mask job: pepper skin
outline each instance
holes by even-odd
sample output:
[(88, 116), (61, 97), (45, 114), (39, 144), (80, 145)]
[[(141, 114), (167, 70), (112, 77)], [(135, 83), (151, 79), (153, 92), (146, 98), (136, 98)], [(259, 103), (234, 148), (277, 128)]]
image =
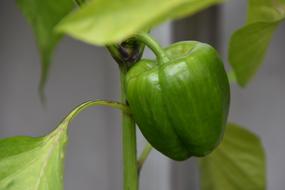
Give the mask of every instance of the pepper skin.
[(125, 83), (128, 102), (134, 118), (142, 133), (152, 146), (165, 155), (174, 160), (185, 160), (192, 156), (202, 157), (208, 154), (215, 149), (222, 139), (227, 120), (230, 101), (230, 91), (228, 79), (222, 62), (216, 50), (210, 46), (206, 44), (194, 41), (186, 41), (176, 43), (162, 50), (169, 60), (158, 63), (158, 60), (149, 60), (143, 59), (133, 66), (127, 74)]

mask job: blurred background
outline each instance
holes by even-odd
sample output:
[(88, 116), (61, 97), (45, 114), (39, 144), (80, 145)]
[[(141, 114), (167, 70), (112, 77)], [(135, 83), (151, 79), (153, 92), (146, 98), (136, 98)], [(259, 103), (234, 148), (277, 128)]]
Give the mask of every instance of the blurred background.
[[(43, 107), (40, 102), (37, 90), (39, 79), (40, 69), (39, 56), (31, 28), (26, 22), (17, 8), (15, 1), (7, 0), (2, 0), (0, 8), (0, 138), (19, 135), (42, 136), (57, 126), (58, 122), (73, 108), (84, 101), (98, 99), (108, 99), (119, 100), (119, 75), (117, 66), (105, 48), (91, 46), (66, 37), (59, 45), (55, 53), (46, 89), (46, 94), (48, 99), (47, 106)], [(230, 121), (236, 122), (253, 131), (261, 137), (267, 154), (267, 184), (269, 190), (283, 190), (285, 186), (285, 165), (283, 161), (285, 157), (285, 125), (285, 90), (284, 59), (285, 26), (284, 22), (276, 32), (266, 57), (265, 63), (251, 83), (244, 89), (232, 84), (232, 96), (230, 116)], [(70, 190), (85, 190), (96, 189), (101, 190), (122, 189), (122, 169), (120, 115), (119, 111), (101, 107), (88, 109), (79, 115), (70, 126), (66, 162), (65, 189)], [(237, 1), (232, 0), (221, 6), (213, 7), (189, 18), (165, 24), (153, 30), (154, 37), (164, 46), (179, 40), (198, 40), (209, 43), (219, 49), (228, 69), (227, 54), (228, 42), (233, 31), (242, 26), (246, 16), (246, 0)], [(199, 189), (199, 178), (197, 160), (192, 158), (184, 162), (175, 162), (168, 159), (156, 151), (153, 151), (143, 168), (140, 183), (144, 190), (194, 190)], [(138, 133), (139, 153), (145, 142), (143, 137)], [(154, 56), (147, 50), (145, 56), (152, 57)]]

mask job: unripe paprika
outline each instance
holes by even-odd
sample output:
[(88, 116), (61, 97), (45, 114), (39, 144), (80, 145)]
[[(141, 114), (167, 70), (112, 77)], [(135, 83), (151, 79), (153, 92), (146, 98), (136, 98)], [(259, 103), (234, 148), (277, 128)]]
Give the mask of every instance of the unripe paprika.
[(163, 49), (151, 38), (146, 34), (138, 34), (137, 39), (142, 41), (153, 50), (157, 57), (157, 60), (151, 60), (143, 59), (133, 66), (127, 74), (125, 83), (127, 99), (134, 118), (142, 133), (152, 146), (165, 155), (175, 160), (184, 160), (192, 156), (204, 156), (211, 152), (219, 143), (222, 138), (228, 115), (230, 96), (229, 82), (222, 62), (215, 49), (206, 44), (194, 41), (187, 41), (175, 43), (164, 49)]

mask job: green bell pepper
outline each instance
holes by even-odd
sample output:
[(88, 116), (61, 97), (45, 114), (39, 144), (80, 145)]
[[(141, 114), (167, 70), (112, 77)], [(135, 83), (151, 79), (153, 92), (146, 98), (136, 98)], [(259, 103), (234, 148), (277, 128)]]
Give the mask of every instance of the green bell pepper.
[(164, 49), (163, 49), (147, 34), (139, 34), (135, 37), (150, 47), (157, 57), (157, 60), (153, 60), (143, 59), (137, 63), (128, 71), (125, 82), (127, 99), (132, 113), (135, 120), (142, 133), (152, 146), (165, 155), (174, 160), (184, 160), (192, 156), (204, 156), (210, 153), (219, 144), (222, 139), (227, 120), (230, 101), (230, 91), (228, 79), (222, 62), (215, 49), (206, 44), (195, 41), (187, 41), (175, 43)]

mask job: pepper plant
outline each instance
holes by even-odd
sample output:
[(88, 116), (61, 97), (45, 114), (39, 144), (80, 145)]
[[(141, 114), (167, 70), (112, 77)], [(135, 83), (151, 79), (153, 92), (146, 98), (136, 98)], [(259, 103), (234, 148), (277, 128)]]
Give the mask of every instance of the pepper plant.
[[(16, 0), (21, 11), (33, 28), (41, 56), (42, 70), (39, 88), (40, 94), (44, 103), (44, 86), (46, 82), (53, 52), (57, 44), (64, 34), (93, 45), (98, 45), (107, 48), (117, 64), (120, 71), (121, 91), (121, 101), (98, 100), (90, 101), (81, 104), (65, 117), (59, 125), (50, 133), (42, 137), (13, 137), (0, 140), (0, 190), (63, 190), (63, 171), (65, 146), (68, 138), (67, 130), (69, 124), (78, 113), (91, 106), (108, 106), (122, 111), (122, 132), (124, 177), (123, 190), (139, 190), (138, 179), (143, 165), (153, 147), (160, 152), (171, 159), (180, 161), (195, 157), (200, 157), (201, 190), (216, 190), (225, 189), (262, 190), (266, 188), (265, 155), (260, 139), (251, 132), (233, 123), (228, 123), (227, 119), (230, 106), (230, 83), (237, 83), (244, 87), (253, 76), (261, 64), (272, 35), (277, 26), (285, 19), (285, 0), (249, 0), (248, 18), (245, 26), (235, 32), (232, 36), (229, 46), (229, 60), (232, 70), (227, 73), (218, 52), (211, 46), (202, 42), (192, 41), (177, 42), (164, 48), (150, 36), (149, 31), (155, 26), (167, 20), (179, 19), (196, 13), (208, 7), (223, 2), (219, 0), (141, 0), (73, 0)], [(140, 129), (147, 141), (145, 148), (138, 158), (136, 148), (136, 125)], [(157, 58), (151, 60), (143, 58), (144, 48), (149, 48)]]

